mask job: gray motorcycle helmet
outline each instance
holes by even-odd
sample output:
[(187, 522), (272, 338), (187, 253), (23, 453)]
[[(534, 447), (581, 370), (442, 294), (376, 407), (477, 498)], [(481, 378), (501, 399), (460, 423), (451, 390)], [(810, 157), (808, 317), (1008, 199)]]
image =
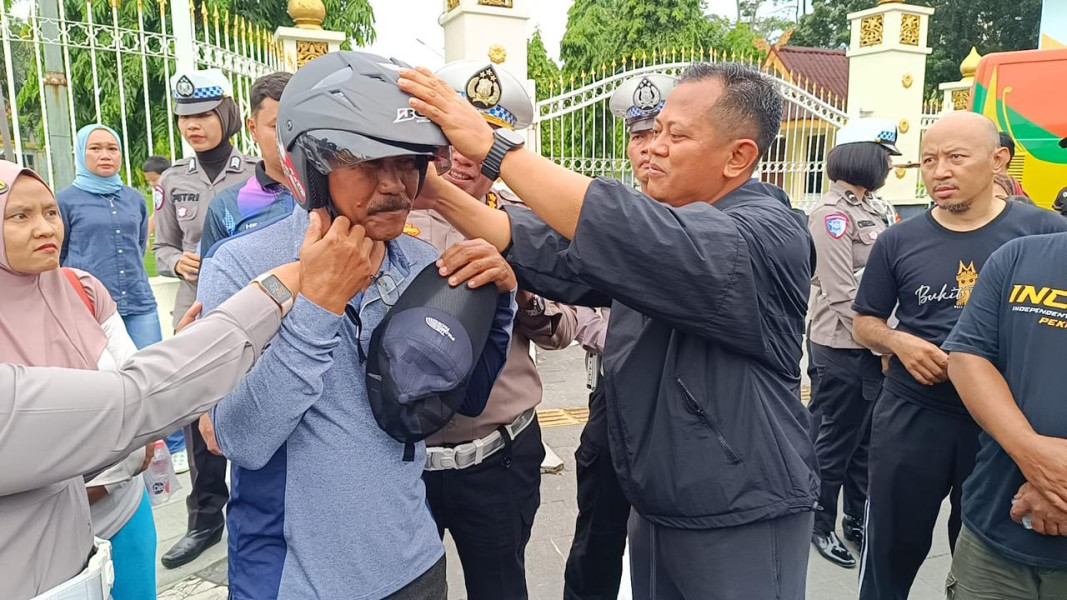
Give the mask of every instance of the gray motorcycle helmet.
[(425, 179), (425, 169), (432, 162), (441, 174), (450, 168), (450, 144), (439, 127), (409, 107), (409, 96), (398, 88), (398, 70), (409, 66), (402, 62), (363, 52), (343, 51), (326, 54), (308, 63), (292, 77), (281, 97), (276, 130), (283, 168), (297, 203), (305, 209), (333, 208), (326, 179), (330, 172), (367, 161), (399, 156), (416, 156), (420, 174), (419, 190)]

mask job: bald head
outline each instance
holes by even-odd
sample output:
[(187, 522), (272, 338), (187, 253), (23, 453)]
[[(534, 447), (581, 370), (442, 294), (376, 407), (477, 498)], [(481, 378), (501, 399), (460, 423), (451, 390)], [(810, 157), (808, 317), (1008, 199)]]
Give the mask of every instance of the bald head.
[(967, 137), (972, 143), (972, 148), (978, 149), (983, 147), (990, 152), (994, 152), (1001, 147), (1000, 140), (1000, 135), (993, 121), (982, 115), (968, 111), (956, 111), (942, 117), (931, 126), (924, 137), (924, 147), (932, 135), (937, 140), (939, 136)]
[(921, 154), (922, 176), (928, 192), (939, 208), (950, 213), (965, 213), (978, 204), (987, 207), (993, 201), (993, 175), (1003, 170), (1009, 158), (1008, 150), (1000, 145), (999, 134), (994, 123), (984, 116), (971, 112), (961, 111), (951, 113), (941, 118), (928, 130), (923, 138)]

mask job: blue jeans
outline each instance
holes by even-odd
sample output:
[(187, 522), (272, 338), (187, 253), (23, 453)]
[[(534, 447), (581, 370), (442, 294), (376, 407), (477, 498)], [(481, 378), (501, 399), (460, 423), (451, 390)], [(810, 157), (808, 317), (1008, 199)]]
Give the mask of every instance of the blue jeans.
[(154, 600), (156, 596), (156, 553), (157, 537), (151, 505), (147, 494), (144, 494), (137, 512), (129, 520), (111, 539), (115, 577), (115, 581), (111, 596), (115, 600)]
[[(158, 342), (162, 341), (161, 327), (157, 312), (153, 311), (149, 313), (123, 315), (122, 317), (128, 334), (136, 347), (141, 349)], [(171, 454), (184, 451), (186, 447), (183, 431), (179, 430), (166, 439), (167, 447)]]

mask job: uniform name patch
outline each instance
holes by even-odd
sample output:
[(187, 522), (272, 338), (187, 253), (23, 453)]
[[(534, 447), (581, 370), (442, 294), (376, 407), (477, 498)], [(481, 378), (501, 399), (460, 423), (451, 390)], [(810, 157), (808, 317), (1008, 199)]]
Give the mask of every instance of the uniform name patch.
[(848, 217), (841, 213), (836, 213), (825, 216), (825, 224), (828, 234), (834, 239), (839, 239), (843, 237), (847, 231), (848, 227)]
[(158, 186), (153, 186), (153, 200), (154, 208), (157, 212), (161, 209), (164, 203), (165, 195), (162, 187), (157, 185)]

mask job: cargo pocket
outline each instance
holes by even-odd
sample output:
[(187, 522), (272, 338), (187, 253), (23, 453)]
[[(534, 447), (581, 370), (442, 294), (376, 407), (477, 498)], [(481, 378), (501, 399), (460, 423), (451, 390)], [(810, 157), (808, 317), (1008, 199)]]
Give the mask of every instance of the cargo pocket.
[(712, 417), (702, 407), (680, 378), (676, 378), (676, 382), (680, 390), (689, 412), (693, 414), (712, 431), (718, 442), (728, 462), (733, 465), (741, 463), (741, 456), (731, 447), (723, 434), (721, 429)]

